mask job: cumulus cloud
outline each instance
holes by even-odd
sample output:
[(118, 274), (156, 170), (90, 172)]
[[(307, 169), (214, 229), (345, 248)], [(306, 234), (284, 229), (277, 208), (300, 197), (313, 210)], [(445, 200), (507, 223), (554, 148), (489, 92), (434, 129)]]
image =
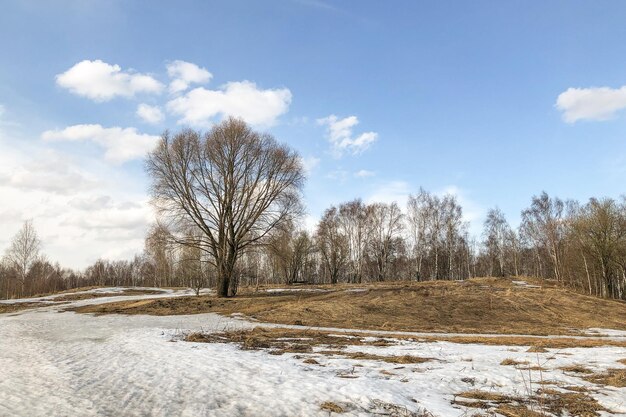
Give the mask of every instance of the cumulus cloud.
[(146, 123), (154, 124), (158, 124), (164, 120), (164, 115), (159, 106), (151, 106), (147, 104), (143, 103), (137, 107), (136, 115)]
[(397, 202), (400, 207), (404, 208), (412, 191), (411, 185), (405, 181), (396, 180), (392, 181), (387, 181), (380, 183), (375, 187), (370, 195), (366, 199), (367, 203), (380, 202), (388, 203)]
[[(101, 257), (116, 259), (128, 258), (142, 249), (147, 225), (154, 220), (154, 215), (144, 192), (144, 185), (141, 179), (129, 174), (123, 167), (114, 167), (85, 156), (76, 159), (64, 152), (48, 148), (46, 143), (34, 142), (6, 131), (0, 137), (0, 193), (2, 200), (0, 211), (0, 229), (6, 232), (0, 235), (0, 252), (8, 245), (8, 241), (19, 229), (25, 219), (34, 219), (35, 225), (43, 241), (45, 254), (53, 261), (58, 261), (63, 265), (78, 268), (84, 267)], [(118, 186), (123, 181), (124, 187)]]
[(176, 60), (167, 65), (167, 72), (172, 80), (169, 86), (170, 93), (178, 93), (187, 89), (192, 83), (201, 84), (209, 82), (213, 76), (209, 71), (204, 68), (200, 67), (195, 64), (180, 60)]
[(292, 98), (290, 90), (286, 88), (274, 89), (259, 89), (255, 83), (247, 81), (230, 82), (215, 91), (201, 87), (196, 88), (168, 102), (167, 109), (173, 114), (181, 117), (178, 123), (199, 126), (208, 126), (217, 115), (223, 117), (230, 116), (239, 117), (254, 125), (269, 126), (275, 124), (278, 117), (287, 112)]
[(48, 150), (38, 154), (25, 162), (0, 173), (0, 186), (11, 187), (23, 191), (44, 191), (50, 193), (66, 195), (91, 188), (97, 185), (97, 180), (72, 164), (70, 159), (54, 151)]
[(81, 124), (67, 127), (61, 130), (52, 130), (46, 131), (42, 134), (42, 138), (46, 141), (92, 141), (105, 149), (105, 159), (110, 162), (118, 164), (130, 160), (144, 157), (148, 152), (152, 150), (159, 140), (158, 136), (138, 133), (135, 128), (125, 128), (117, 127), (105, 128), (98, 124)]
[(116, 97), (130, 98), (139, 93), (160, 93), (164, 87), (161, 83), (150, 75), (127, 71), (123, 71), (119, 65), (112, 65), (100, 60), (83, 60), (64, 72), (56, 76), (56, 81), (59, 86), (67, 89), (74, 94), (88, 98), (98, 102), (108, 101)]
[(339, 183), (345, 183), (347, 180), (349, 176), (349, 172), (346, 170), (340, 168), (335, 170), (331, 171), (326, 174), (326, 178), (336, 181)]
[(332, 148), (332, 152), (335, 157), (340, 157), (346, 152), (356, 155), (366, 151), (377, 139), (379, 135), (375, 132), (366, 132), (357, 136), (353, 136), (353, 128), (360, 123), (356, 116), (351, 116), (341, 119), (334, 115), (316, 120), (318, 124), (327, 126), (327, 136)]
[(313, 170), (319, 165), (320, 161), (320, 159), (316, 157), (310, 156), (312, 157), (301, 158), (302, 165), (304, 169), (307, 173), (309, 173)]
[(579, 120), (593, 120), (600, 121), (610, 119), (620, 110), (626, 108), (626, 85), (618, 89), (606, 87), (594, 88), (569, 88), (558, 96), (556, 104), (556, 108), (563, 112), (563, 119), (569, 123), (573, 123)]
[(354, 176), (358, 178), (364, 178), (371, 177), (375, 176), (375, 172), (363, 169), (354, 173)]

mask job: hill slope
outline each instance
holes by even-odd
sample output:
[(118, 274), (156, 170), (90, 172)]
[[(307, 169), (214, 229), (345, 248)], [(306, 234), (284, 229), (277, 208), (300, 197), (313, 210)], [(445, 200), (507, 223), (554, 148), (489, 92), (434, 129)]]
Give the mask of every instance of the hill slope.
[(262, 321), (286, 324), (364, 329), (432, 332), (525, 334), (532, 335), (578, 334), (590, 328), (605, 328), (626, 330), (626, 303), (587, 296), (556, 287), (552, 282), (526, 279), (522, 281), (502, 278), (478, 278), (465, 281), (402, 282), (332, 287), (328, 286), (273, 289), (258, 292), (246, 291), (233, 299), (220, 299), (210, 296), (120, 302), (87, 306), (75, 309), (79, 312), (103, 314), (111, 313), (164, 315), (215, 312), (226, 314), (241, 313)]

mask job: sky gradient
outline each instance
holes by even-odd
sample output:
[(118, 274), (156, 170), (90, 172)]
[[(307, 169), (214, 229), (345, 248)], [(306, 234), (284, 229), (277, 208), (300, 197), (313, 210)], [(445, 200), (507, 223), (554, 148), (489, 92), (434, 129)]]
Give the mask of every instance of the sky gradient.
[(318, 0), (220, 1), (64, 1), (0, 1), (0, 252), (25, 219), (33, 219), (49, 259), (79, 269), (101, 257), (124, 260), (142, 249), (146, 227), (152, 220), (142, 159), (165, 129), (173, 131), (186, 127), (203, 130), (232, 113), (300, 151), (309, 175), (305, 193), (310, 228), (327, 206), (359, 197), (366, 201), (404, 201), (421, 186), (436, 193), (452, 192), (459, 197), (472, 233), (479, 235), (486, 210), (498, 205), (515, 227), (533, 195), (545, 190), (552, 195), (584, 201), (593, 196), (622, 196), (626, 177), (626, 3), (619, 1), (427, 1), (324, 1)]

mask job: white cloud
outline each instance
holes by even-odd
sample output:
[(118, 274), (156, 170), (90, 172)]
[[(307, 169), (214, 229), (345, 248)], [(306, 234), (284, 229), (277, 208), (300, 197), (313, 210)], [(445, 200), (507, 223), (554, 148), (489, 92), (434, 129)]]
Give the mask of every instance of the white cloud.
[(370, 196), (366, 198), (366, 202), (370, 203), (377, 202), (381, 202), (388, 203), (397, 202), (400, 207), (404, 209), (408, 200), (408, 197), (411, 192), (412, 188), (408, 182), (395, 180), (381, 183), (374, 189)]
[(94, 187), (99, 182), (71, 163), (71, 159), (61, 154), (51, 150), (45, 150), (34, 155), (28, 160), (4, 172), (0, 172), (0, 186), (10, 187), (24, 191), (38, 190), (56, 194), (61, 194), (65, 195)]
[(353, 128), (360, 123), (355, 115), (340, 119), (335, 115), (330, 116), (316, 120), (318, 124), (327, 126), (327, 137), (332, 147), (332, 152), (335, 157), (341, 157), (345, 151), (355, 155), (360, 154), (371, 146), (378, 138), (378, 134), (374, 132), (365, 132), (353, 138)]
[(154, 218), (141, 178), (128, 174), (123, 167), (113, 167), (86, 156), (75, 158), (65, 153), (47, 148), (45, 143), (20, 137), (6, 131), (0, 137), (0, 229), (4, 231), (0, 236), (0, 254), (7, 247), (9, 240), (18, 230), (25, 219), (33, 219), (35, 226), (43, 241), (43, 251), (50, 260), (59, 262), (64, 266), (82, 268), (102, 257), (113, 259), (127, 259), (142, 249), (143, 241), (148, 225)]
[(152, 106), (142, 103), (138, 107), (136, 112), (137, 116), (147, 123), (154, 124), (158, 124), (164, 120), (164, 115), (159, 106)]
[(120, 65), (112, 65), (100, 60), (83, 60), (63, 73), (56, 76), (56, 81), (58, 85), (69, 90), (74, 94), (86, 97), (98, 102), (108, 101), (118, 96), (128, 98), (132, 97), (139, 93), (160, 93), (164, 86), (150, 75), (121, 70)]
[(482, 220), (485, 214), (485, 210), (478, 204), (471, 199), (465, 191), (454, 185), (450, 185), (445, 187), (437, 192), (435, 193), (440, 196), (449, 195), (454, 196), (463, 209), (463, 220), (470, 223), (471, 226), (477, 230), (476, 236), (480, 234), (479, 228), (482, 227)]
[(579, 120), (595, 120), (600, 121), (610, 119), (620, 110), (626, 108), (626, 85), (618, 89), (613, 89), (608, 87), (592, 88), (569, 88), (558, 96), (555, 107), (563, 112), (563, 119), (569, 123), (573, 123)]
[(372, 177), (376, 175), (375, 172), (363, 169), (354, 173), (354, 176), (358, 178), (365, 178)]
[(179, 60), (175, 60), (167, 65), (167, 70), (168, 74), (172, 80), (169, 86), (170, 93), (178, 93), (185, 90), (193, 83), (201, 84), (209, 82), (213, 76), (207, 69), (199, 67), (195, 64)]
[(309, 173), (313, 170), (319, 165), (320, 161), (320, 159), (316, 157), (310, 156), (312, 157), (301, 158), (302, 165), (304, 169), (307, 173)]
[(223, 117), (229, 116), (240, 117), (250, 124), (268, 126), (275, 124), (278, 117), (287, 112), (292, 98), (290, 90), (285, 88), (260, 90), (255, 83), (247, 81), (241, 82), (230, 82), (217, 90), (211, 90), (200, 87), (194, 89), (168, 102), (167, 109), (173, 114), (181, 117), (178, 123), (199, 126), (206, 126), (211, 124), (212, 120), (219, 115)]
[(329, 172), (326, 176), (326, 178), (337, 181), (338, 183), (342, 183), (342, 184), (346, 182), (349, 176), (349, 172), (346, 170), (340, 168)]
[(152, 150), (159, 140), (158, 136), (144, 134), (138, 133), (135, 128), (125, 128), (117, 127), (105, 128), (98, 124), (85, 124), (70, 126), (62, 130), (50, 130), (43, 133), (42, 138), (46, 141), (92, 141), (105, 149), (105, 159), (110, 162), (115, 163), (121, 163), (130, 160), (144, 157), (148, 152)]

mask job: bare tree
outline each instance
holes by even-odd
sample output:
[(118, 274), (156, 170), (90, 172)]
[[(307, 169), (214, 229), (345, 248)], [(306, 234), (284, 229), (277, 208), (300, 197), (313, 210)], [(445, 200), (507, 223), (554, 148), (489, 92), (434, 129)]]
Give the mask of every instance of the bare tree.
[(545, 191), (539, 196), (534, 196), (530, 207), (526, 209), (522, 212), (522, 229), (524, 234), (539, 248), (544, 248), (547, 252), (552, 262), (554, 276), (558, 281), (562, 281), (562, 245), (564, 236), (566, 231), (564, 218), (565, 204), (563, 201), (557, 198), (551, 198)]
[(6, 260), (9, 265), (15, 269), (19, 281), (20, 291), (20, 296), (24, 294), (24, 289), (26, 278), (30, 269), (35, 262), (39, 259), (41, 246), (41, 242), (38, 236), (31, 220), (27, 220), (22, 227), (14, 237), (6, 253)]
[[(166, 222), (177, 242), (197, 247), (209, 254), (218, 274), (218, 295), (224, 297), (235, 294), (229, 294), (237, 260), (247, 248), (258, 243), (280, 224), (301, 212), (300, 194), (304, 179), (303, 169), (299, 155), (288, 147), (280, 144), (270, 135), (257, 133), (241, 120), (230, 118), (213, 127), (205, 136), (190, 130), (185, 130), (171, 137), (167, 132), (163, 135), (160, 144), (147, 158), (147, 171), (152, 180), (152, 198), (162, 221)], [(192, 226), (197, 227), (201, 233), (198, 238), (190, 239), (183, 232)]]
[(484, 224), (484, 244), (490, 256), (492, 266), (490, 275), (493, 275), (493, 260), (496, 259), (498, 266), (498, 274), (505, 277), (505, 256), (507, 243), (511, 233), (512, 233), (504, 214), (499, 208), (495, 208), (488, 211)]
[(427, 243), (426, 241), (429, 216), (429, 195), (424, 189), (420, 188), (419, 194), (409, 196), (407, 204), (407, 216), (406, 216), (413, 255), (414, 267), (414, 275), (417, 281), (422, 279), (421, 273), (423, 261), (426, 255)]
[(171, 244), (171, 236), (170, 232), (160, 225), (153, 225), (149, 230), (145, 240), (145, 247), (144, 251), (152, 265), (152, 285), (156, 287), (172, 284), (171, 280), (173, 276), (174, 266), (175, 262), (174, 257), (174, 251)]
[[(592, 198), (577, 214), (573, 220), (572, 230), (583, 249), (583, 259), (587, 270), (587, 257), (596, 261), (600, 270), (602, 281), (603, 296), (608, 296), (621, 299), (621, 291), (620, 280), (626, 281), (626, 259), (624, 258), (626, 245), (626, 207), (610, 199), (599, 200)], [(588, 270), (586, 279), (590, 280)]]
[(345, 236), (348, 244), (348, 250), (350, 273), (349, 281), (356, 283), (360, 283), (363, 276), (363, 266), (369, 230), (367, 226), (368, 218), (370, 212), (368, 208), (360, 199), (358, 199), (339, 205), (338, 225), (341, 233)]
[(396, 202), (394, 202), (390, 204), (380, 203), (373, 203), (370, 207), (369, 225), (371, 232), (369, 243), (369, 247), (372, 255), (375, 260), (377, 280), (384, 281), (387, 277), (387, 272), (388, 266), (397, 249), (403, 228), (403, 216)]
[(307, 259), (311, 253), (313, 248), (313, 244), (308, 233), (303, 230), (296, 230), (296, 226), (291, 222), (285, 222), (283, 226), (276, 229), (274, 233), (268, 238), (267, 250), (276, 268), (282, 276), (286, 284), (292, 284), (298, 281), (303, 281), (301, 277)]
[(337, 283), (341, 274), (344, 270), (348, 261), (348, 239), (346, 235), (341, 233), (339, 226), (339, 210), (334, 206), (325, 211), (318, 225), (315, 238), (324, 266), (328, 273), (332, 284)]

